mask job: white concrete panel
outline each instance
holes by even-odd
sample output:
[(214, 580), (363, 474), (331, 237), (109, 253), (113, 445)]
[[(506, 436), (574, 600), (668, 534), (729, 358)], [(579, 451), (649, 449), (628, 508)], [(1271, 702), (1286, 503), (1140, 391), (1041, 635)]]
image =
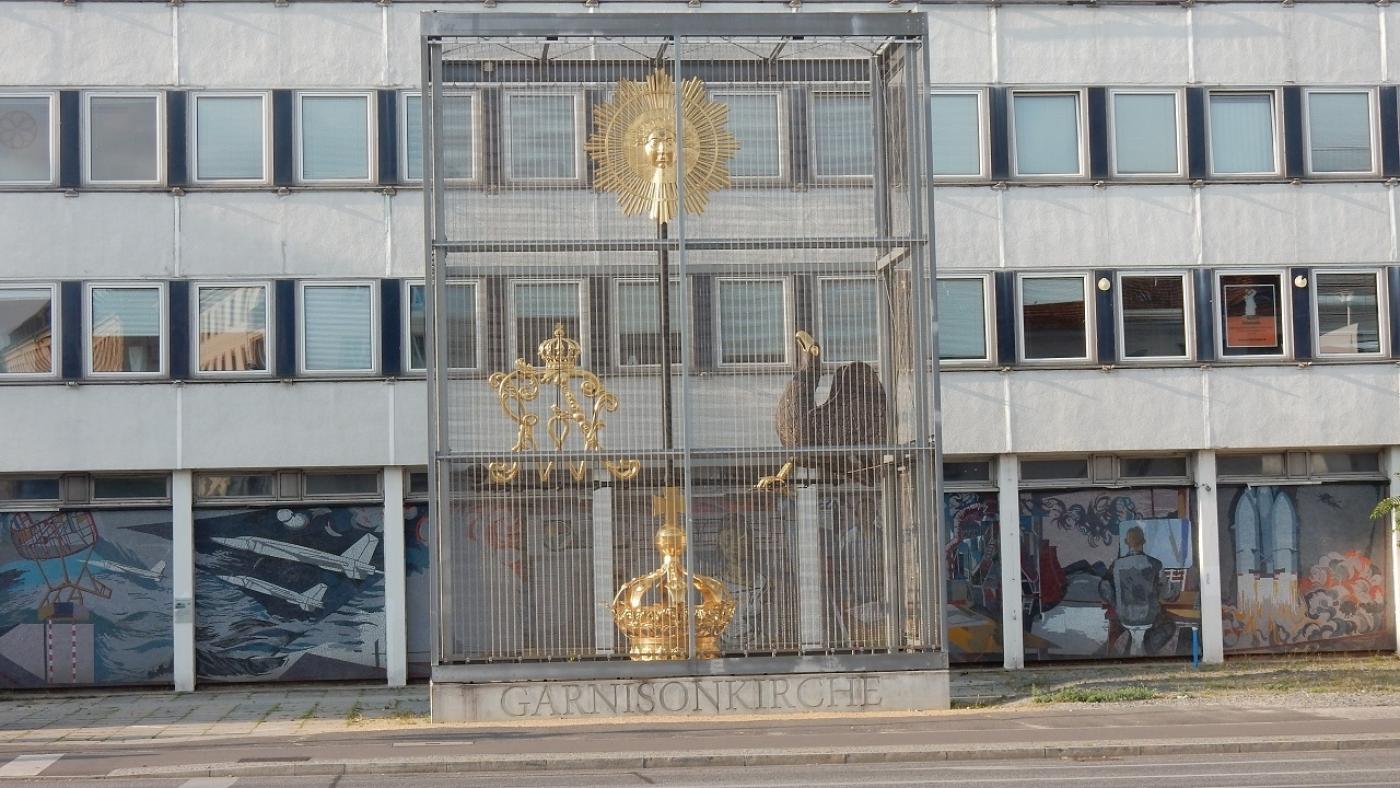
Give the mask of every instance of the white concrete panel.
[(1278, 264), (1324, 262), (1385, 262), (1390, 255), (1390, 223), (1388, 198), (1383, 186), (1372, 184), (1308, 184), (1300, 187), (1283, 184), (1235, 184), (1207, 187), (1202, 193), (1202, 226), (1204, 259), (1207, 264)]
[(0, 472), (131, 470), (163, 470), (176, 466), (176, 388), (167, 382), (144, 385), (116, 385), (96, 384), (68, 387), (57, 385), (0, 387), (0, 431), (11, 449), (0, 456)]
[(987, 84), (996, 81), (993, 72), (993, 46), (991, 28), (992, 10), (982, 7), (935, 6), (927, 9), (930, 37), (929, 58), (932, 84), (959, 85)]
[(1138, 370), (1121, 368), (1107, 374), (1098, 370), (1051, 370), (1014, 372), (1011, 377), (1011, 414), (1012, 450), (1018, 453), (1191, 449), (1203, 442), (1201, 371), (1191, 368)]
[(428, 442), (427, 390), (426, 381), (420, 380), (400, 380), (394, 384), (393, 436), (395, 461), (401, 465), (412, 466), (426, 465), (428, 461)]
[(936, 253), (936, 263), (940, 269), (965, 267), (978, 268), (994, 268), (1000, 266), (998, 205), (999, 193), (988, 187), (934, 187), (933, 192)]
[(1195, 8), (1196, 78), (1200, 83), (1229, 85), (1301, 83), (1306, 84), (1338, 84), (1367, 83), (1382, 80), (1378, 10), (1361, 4), (1326, 6), (1210, 5)]
[(0, 193), (0, 263), (0, 276), (45, 277), (125, 278), (172, 275), (175, 199), (164, 193), (85, 193), (79, 198), (66, 198), (57, 193)]
[(1150, 266), (1178, 266), (1194, 262), (1194, 198), (1189, 186), (1138, 186), (1106, 189), (1102, 198), (1105, 243), (1100, 263), (1115, 267)]
[[(389, 431), (394, 418), (389, 406), (389, 385), (381, 381), (307, 382), (288, 384), (277, 382), (186, 385), (184, 391), (182, 441), (186, 468), (245, 468), (355, 466), (381, 466), (387, 463)], [(172, 424), (169, 409), (161, 417)]]
[(401, 277), (423, 277), (425, 272), (425, 261), (422, 192), (415, 190), (402, 190), (392, 199), (391, 216), (391, 275)]
[(1301, 84), (1369, 84), (1383, 80), (1379, 10), (1362, 4), (1347, 4), (1322, 7), (1316, 5), (1294, 6), (1290, 48), (1296, 61), (1296, 70), (1291, 79)]
[(1084, 186), (1017, 188), (1005, 192), (1006, 263), (1008, 267), (1092, 267), (1102, 261), (1107, 241), (1106, 227), (1102, 214), (1103, 191)]
[(1390, 207), (1388, 189), (1380, 184), (1320, 184), (1304, 186), (1296, 191), (1294, 223), (1297, 229), (1298, 258), (1301, 262), (1380, 263), (1389, 261), (1391, 253)]
[(1400, 443), (1400, 409), (1396, 409), (1397, 371), (1389, 364), (1299, 367), (1228, 367), (1221, 364), (1209, 372), (1211, 448), (1226, 449), (1379, 445)]
[(1176, 7), (1086, 9), (1082, 7), (1004, 6), (998, 10), (999, 53), (1002, 83), (1021, 84), (1181, 84), (1188, 80), (1188, 44), (1185, 12)]
[(387, 241), (383, 196), (373, 191), (309, 191), (280, 197), (268, 192), (234, 192), (187, 194), (181, 216), (181, 272), (190, 276), (233, 276), (274, 275), (335, 277), (383, 276)]
[(22, 86), (146, 86), (170, 84), (173, 80), (172, 8), (158, 3), (79, 3), (69, 6), (58, 3), (0, 2), (0, 51), (6, 54), (0, 84)]
[(945, 454), (996, 454), (1005, 450), (1006, 442), (1004, 394), (1005, 375), (994, 371), (958, 371), (944, 370), (940, 378), (942, 388), (943, 432)]
[(183, 84), (216, 87), (366, 87), (380, 84), (383, 72), (382, 11), (370, 3), (293, 3), (281, 8), (268, 3), (193, 3), (181, 8), (180, 21), (181, 80)]

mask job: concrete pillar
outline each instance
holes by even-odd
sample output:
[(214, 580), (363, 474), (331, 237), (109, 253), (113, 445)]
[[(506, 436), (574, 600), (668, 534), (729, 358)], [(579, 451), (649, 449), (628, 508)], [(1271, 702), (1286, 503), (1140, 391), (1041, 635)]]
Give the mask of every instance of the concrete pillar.
[(595, 650), (598, 655), (610, 655), (616, 651), (616, 632), (611, 611), (611, 604), (617, 589), (614, 588), (613, 491), (607, 471), (599, 471), (595, 476), (595, 481), (606, 482), (595, 487), (592, 494), (593, 611)]
[(387, 682), (389, 686), (398, 687), (405, 686), (407, 681), (407, 608), (403, 486), (404, 482), (404, 469), (399, 466), (384, 466), (383, 471), (384, 500), (383, 504), (385, 635)]
[[(1395, 619), (1394, 630), (1397, 634), (1397, 654), (1400, 654), (1400, 534), (1396, 530), (1400, 517), (1394, 512), (1389, 522), (1390, 564), (1391, 587), (1390, 592), (1391, 606)], [(1387, 468), (1389, 479), (1388, 496), (1400, 496), (1400, 446), (1391, 446), (1386, 451)]]
[(1195, 467), (1197, 500), (1198, 568), (1201, 585), (1200, 605), (1202, 662), (1209, 664), (1224, 663), (1222, 581), (1220, 574), (1220, 540), (1217, 473), (1215, 451), (1198, 451)]
[(174, 684), (176, 692), (193, 692), (196, 684), (194, 578), (193, 499), (192, 471), (178, 470), (172, 473), (172, 563), (173, 605), (172, 614), (173, 636), (173, 664)]
[(824, 641), (824, 630), (822, 615), (823, 572), (821, 562), (818, 488), (814, 483), (797, 486), (795, 491), (798, 532), (798, 559), (800, 643), (804, 649), (820, 649)]
[(1002, 623), (1004, 659), (1003, 666), (1008, 670), (1024, 668), (1023, 607), (1020, 522), (1019, 511), (1019, 465), (1017, 455), (1007, 454), (998, 456), (997, 471), (1002, 607)]

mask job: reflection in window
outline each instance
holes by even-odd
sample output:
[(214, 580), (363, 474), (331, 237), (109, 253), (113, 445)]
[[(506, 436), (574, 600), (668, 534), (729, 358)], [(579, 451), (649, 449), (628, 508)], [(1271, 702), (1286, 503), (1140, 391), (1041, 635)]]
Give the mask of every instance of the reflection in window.
[[(475, 369), (477, 365), (477, 340), (476, 287), (474, 283), (448, 284), (446, 292), (446, 350), (449, 369)], [(426, 287), (415, 283), (409, 287), (409, 370), (421, 371), (426, 369)]]
[(516, 328), (516, 355), (532, 364), (541, 364), (537, 352), (539, 344), (552, 336), (556, 325), (562, 325), (565, 335), (586, 348), (587, 344), (581, 333), (579, 284), (572, 282), (518, 282), (513, 285), (514, 313)]
[(195, 174), (198, 180), (261, 180), (265, 177), (264, 166), (264, 119), (263, 98), (259, 96), (196, 96), (195, 101), (195, 119), (196, 151)]
[(1084, 279), (1080, 277), (1025, 277), (1020, 280), (1021, 288), (1021, 321), (1024, 343), (1024, 359), (1082, 359), (1087, 357), (1087, 333)]
[(1187, 460), (1183, 457), (1122, 457), (1120, 461), (1120, 473), (1121, 477), (1140, 478), (1169, 478), (1185, 477), (1187, 473)]
[(1258, 476), (1279, 477), (1285, 474), (1284, 456), (1280, 454), (1222, 454), (1217, 457), (1217, 476)]
[(196, 474), (194, 496), (201, 498), (244, 497), (272, 497), (274, 489), (274, 478), (272, 474)]
[(1276, 171), (1274, 144), (1273, 93), (1212, 93), (1209, 98), (1209, 131), (1211, 169), (1216, 174), (1270, 174)]
[(90, 359), (92, 373), (158, 373), (162, 370), (161, 289), (156, 287), (93, 287), (90, 292)]
[(1378, 289), (1376, 275), (1372, 273), (1319, 273), (1314, 274), (1317, 321), (1318, 352), (1322, 354), (1376, 354), (1381, 351)]
[(261, 286), (199, 286), (198, 291), (198, 371), (206, 372), (265, 371), (269, 369), (267, 343), (267, 290)]
[(1020, 477), (1027, 480), (1043, 480), (1080, 479), (1088, 477), (1088, 461), (1084, 459), (1048, 459), (1046, 460), (1023, 460), (1020, 464)]
[(938, 278), (937, 283), (937, 311), (940, 358), (946, 360), (975, 360), (987, 358), (985, 281), (980, 278)]
[(0, 288), (0, 374), (46, 374), (54, 371), (53, 316), (53, 290), (46, 288)]
[(159, 162), (158, 99), (153, 96), (91, 96), (88, 103), (87, 150), (89, 180), (94, 183), (152, 183), (159, 179)]
[(779, 280), (721, 280), (717, 281), (719, 310), (720, 364), (771, 364), (785, 362), (787, 342), (784, 283)]
[(1184, 281), (1180, 276), (1125, 276), (1120, 279), (1119, 295), (1123, 329), (1123, 357), (1128, 358), (1183, 358), (1187, 355), (1186, 340)]
[(813, 94), (811, 101), (811, 120), (814, 138), (813, 165), (815, 174), (820, 177), (872, 176), (874, 171), (873, 130), (871, 100), (866, 94)]
[(874, 278), (851, 278), (847, 279), (826, 279), (820, 281), (820, 335), (816, 337), (819, 341), (823, 359), (830, 362), (873, 361), (878, 360), (878, 291)]
[(0, 500), (57, 500), (60, 495), (60, 479), (54, 475), (49, 477), (0, 477)]
[(1227, 357), (1282, 355), (1283, 349), (1281, 276), (1274, 274), (1242, 274), (1220, 276), (1220, 309), (1223, 326), (1222, 337), (1222, 353)]
[(739, 143), (739, 149), (729, 164), (731, 174), (738, 177), (765, 177), (774, 178), (780, 176), (780, 133), (778, 95), (770, 93), (715, 94), (714, 98), (728, 107), (728, 128)]
[(361, 95), (330, 95), (326, 96), (301, 96), (300, 132), (301, 175), (304, 180), (365, 180), (369, 178), (369, 98)]
[(575, 96), (571, 94), (507, 95), (508, 127), (506, 141), (509, 153), (508, 157), (507, 176), (512, 179), (574, 179), (578, 177), (577, 160), (579, 145), (576, 139)]
[(167, 479), (163, 476), (97, 476), (92, 479), (92, 498), (97, 499), (150, 498), (162, 498), (167, 496)]
[[(619, 363), (624, 366), (661, 364), (661, 341), (659, 323), (659, 291), (655, 281), (622, 280), (618, 282), (618, 304), (615, 312), (619, 331)], [(668, 307), (670, 326), (670, 355), (672, 364), (681, 364), (681, 315), (678, 309), (680, 295), (678, 282), (671, 281), (668, 292)]]
[[(474, 177), (474, 139), (473, 98), (469, 95), (444, 95), (442, 105), (443, 128), (444, 176), (450, 179), (469, 179)], [(405, 142), (405, 179), (420, 181), (423, 177), (423, 165), (422, 100), (420, 95), (408, 95), (405, 100), (405, 121), (406, 125)]]
[(1014, 156), (1017, 175), (1077, 175), (1081, 173), (1079, 132), (1079, 97), (1077, 93), (1053, 94), (1036, 94), (1018, 93), (1013, 96), (1014, 130)]
[(931, 117), (930, 126), (933, 154), (933, 174), (938, 175), (956, 175), (977, 176), (981, 174), (979, 98), (975, 93), (951, 93), (947, 94), (933, 94), (930, 99)]
[(51, 100), (49, 96), (0, 96), (0, 183), (50, 183), (53, 179), (51, 141)]
[(1308, 130), (1310, 170), (1315, 173), (1366, 173), (1373, 169), (1373, 159), (1371, 149), (1371, 101), (1369, 92), (1358, 91), (1354, 92), (1309, 92), (1308, 97)]
[(1127, 175), (1174, 174), (1179, 171), (1177, 133), (1177, 101), (1175, 93), (1115, 93), (1113, 97), (1114, 161), (1116, 173)]
[(379, 474), (374, 472), (339, 472), (337, 473), (306, 473), (304, 477), (304, 493), (309, 496), (370, 495), (379, 493)]
[(338, 285), (308, 284), (303, 286), (303, 366), (308, 371), (330, 371), (361, 372), (374, 370), (373, 349), (374, 345), (373, 290), (370, 285)]

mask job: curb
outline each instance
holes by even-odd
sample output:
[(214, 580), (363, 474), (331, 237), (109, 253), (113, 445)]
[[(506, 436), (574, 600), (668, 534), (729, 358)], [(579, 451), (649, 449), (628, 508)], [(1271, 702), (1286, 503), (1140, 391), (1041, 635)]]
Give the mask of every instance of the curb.
[[(855, 764), (872, 763), (1103, 758), (1203, 754), (1229, 754), (1316, 751), (1400, 749), (1400, 735), (1354, 739), (1265, 739), (1195, 742), (1188, 741), (1137, 743), (1021, 746), (976, 748), (855, 748), (843, 751), (815, 750), (721, 751), (665, 755), (552, 753), (516, 756), (410, 758), (391, 760), (296, 761), (245, 763), (221, 763), (116, 769), (103, 776), (110, 778), (169, 777), (318, 776), (387, 774), (461, 774), (515, 771), (557, 771), (578, 769), (637, 770), (669, 768)], [(73, 780), (73, 775), (57, 779)]]

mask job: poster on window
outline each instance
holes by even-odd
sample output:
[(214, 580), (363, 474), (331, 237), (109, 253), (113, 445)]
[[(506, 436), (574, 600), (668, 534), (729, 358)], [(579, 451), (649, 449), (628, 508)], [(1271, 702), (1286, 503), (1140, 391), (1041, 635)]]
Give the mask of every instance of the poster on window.
[(1246, 284), (1224, 285), (1225, 335), (1224, 340), (1226, 348), (1273, 348), (1279, 345), (1277, 294), (1275, 284)]

